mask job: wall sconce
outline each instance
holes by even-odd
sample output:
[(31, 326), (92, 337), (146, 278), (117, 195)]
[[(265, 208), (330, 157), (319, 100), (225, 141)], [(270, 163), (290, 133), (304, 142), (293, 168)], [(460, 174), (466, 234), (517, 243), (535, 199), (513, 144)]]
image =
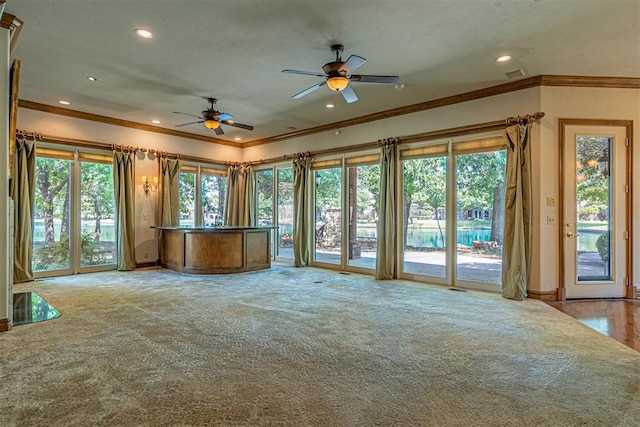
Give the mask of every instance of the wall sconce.
[(148, 194), (151, 189), (152, 192), (156, 192), (158, 188), (158, 180), (157, 176), (154, 176), (153, 180), (153, 184), (149, 184), (147, 176), (142, 176), (142, 183), (143, 189), (146, 194)]

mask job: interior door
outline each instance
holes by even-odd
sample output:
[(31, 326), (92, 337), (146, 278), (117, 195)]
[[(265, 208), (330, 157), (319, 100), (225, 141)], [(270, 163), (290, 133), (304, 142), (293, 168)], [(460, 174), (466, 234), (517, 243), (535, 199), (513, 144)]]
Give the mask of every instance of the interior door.
[(626, 160), (627, 152), (625, 127), (609, 126), (566, 125), (564, 129), (563, 154), (564, 158), (563, 209), (562, 239), (564, 262), (564, 279), (566, 298), (601, 298), (625, 296), (625, 286), (627, 259), (626, 243), (629, 237), (626, 214), (628, 183), (626, 179)]

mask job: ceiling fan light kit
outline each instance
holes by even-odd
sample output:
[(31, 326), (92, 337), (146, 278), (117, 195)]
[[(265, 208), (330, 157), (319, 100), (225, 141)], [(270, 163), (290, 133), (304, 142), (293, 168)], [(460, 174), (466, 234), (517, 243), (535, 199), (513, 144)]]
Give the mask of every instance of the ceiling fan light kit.
[(203, 125), (209, 129), (213, 130), (219, 127), (221, 125), (215, 120), (205, 120)]
[(178, 112), (173, 112), (176, 114), (180, 114), (192, 117), (198, 119), (198, 120), (186, 123), (175, 125), (175, 127), (180, 127), (189, 125), (202, 123), (207, 128), (214, 131), (218, 135), (223, 135), (224, 131), (220, 125), (222, 124), (231, 126), (251, 131), (255, 128), (253, 126), (235, 122), (232, 115), (218, 111), (214, 108), (214, 104), (218, 101), (214, 98), (207, 98), (210, 105), (209, 108), (201, 112), (201, 116), (198, 116), (186, 113)]
[(339, 92), (348, 104), (357, 101), (358, 97), (350, 86), (350, 82), (376, 83), (389, 84), (396, 84), (400, 81), (398, 76), (362, 75), (352, 74), (355, 70), (365, 63), (366, 59), (356, 55), (351, 55), (346, 61), (342, 61), (341, 56), (344, 48), (343, 45), (336, 44), (331, 46), (331, 50), (336, 56), (335, 60), (324, 65), (322, 69), (324, 73), (286, 69), (281, 71), (285, 73), (308, 75), (319, 77), (324, 77), (325, 80), (292, 96), (293, 99), (298, 99), (314, 91), (320, 87), (326, 85), (333, 91)]
[(327, 81), (327, 86), (332, 90), (339, 92), (345, 89), (349, 83), (349, 80), (345, 77), (340, 76), (336, 77), (330, 77)]

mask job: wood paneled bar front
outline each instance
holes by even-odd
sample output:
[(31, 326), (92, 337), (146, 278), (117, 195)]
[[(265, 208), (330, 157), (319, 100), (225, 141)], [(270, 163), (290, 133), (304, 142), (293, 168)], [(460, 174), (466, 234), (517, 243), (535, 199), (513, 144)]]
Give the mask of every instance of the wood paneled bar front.
[(186, 273), (199, 274), (214, 274), (237, 273), (271, 268), (271, 232), (275, 227), (176, 227), (167, 227), (157, 226), (152, 228), (161, 230), (161, 250), (160, 259), (162, 267)]

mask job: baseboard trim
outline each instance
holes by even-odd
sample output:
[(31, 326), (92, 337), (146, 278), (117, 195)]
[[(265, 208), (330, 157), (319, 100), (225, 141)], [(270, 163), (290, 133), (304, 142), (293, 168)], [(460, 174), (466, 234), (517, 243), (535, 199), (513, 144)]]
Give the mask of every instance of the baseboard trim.
[(136, 263), (136, 268), (146, 268), (158, 266), (160, 264), (156, 261), (150, 261), (152, 262), (148, 262)]
[(558, 291), (556, 290), (548, 291), (544, 291), (528, 290), (527, 292), (529, 298), (544, 301), (557, 301)]
[(4, 332), (9, 331), (10, 327), (9, 321), (8, 318), (3, 318), (5, 319), (0, 319), (0, 332)]

